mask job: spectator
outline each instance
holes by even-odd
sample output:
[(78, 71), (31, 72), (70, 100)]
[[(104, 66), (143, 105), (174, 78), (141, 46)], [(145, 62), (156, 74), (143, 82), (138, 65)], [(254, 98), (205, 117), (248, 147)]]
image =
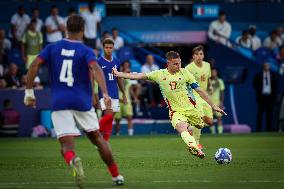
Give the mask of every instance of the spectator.
[(227, 45), (230, 46), (229, 40), (231, 35), (231, 25), (230, 23), (226, 21), (226, 15), (224, 11), (220, 11), (218, 20), (212, 21), (209, 27), (208, 34), (209, 39), (210, 39), (223, 44), (223, 45)]
[(76, 14), (76, 12), (74, 8), (72, 7), (68, 9), (68, 15), (64, 18), (64, 22), (65, 28), (67, 25), (67, 21), (69, 17)]
[(34, 83), (33, 88), (35, 89), (39, 89), (37, 90), (42, 89), (43, 89), (43, 85), (42, 85), (39, 77), (37, 75), (34, 80)]
[(19, 47), (22, 37), (27, 27), (30, 22), (30, 19), (28, 15), (26, 14), (23, 6), (19, 6), (18, 9), (17, 13), (14, 14), (11, 19), (11, 23), (12, 27), (11, 32), (12, 36), (11, 36), (13, 40), (15, 46), (18, 47)]
[(9, 65), (9, 69), (7, 74), (5, 76), (5, 80), (7, 84), (7, 87), (10, 88), (16, 88), (20, 87), (20, 81), (18, 71), (18, 66), (15, 64), (13, 63)]
[(10, 40), (5, 37), (5, 30), (1, 29), (0, 30), (0, 76), (1, 78), (4, 74), (5, 70), (5, 63), (7, 63), (7, 55), (8, 53), (11, 49), (11, 44)]
[(11, 43), (9, 39), (8, 38), (7, 39), (5, 35), (5, 31), (4, 29), (0, 29), (0, 54), (2, 55), (7, 53), (11, 48)]
[(22, 75), (20, 83), (20, 89), (26, 89), (27, 79), (27, 75)]
[(0, 77), (3, 77), (5, 72), (5, 67), (2, 60), (2, 58), (0, 55)]
[(65, 32), (64, 20), (61, 16), (57, 15), (59, 14), (59, 11), (57, 7), (56, 6), (52, 6), (51, 10), (51, 14), (50, 16), (46, 18), (45, 23), (47, 36), (47, 42), (50, 43), (52, 43), (61, 40), (63, 37), (62, 33)]
[(243, 30), (242, 33), (242, 35), (238, 37), (237, 36), (236, 42), (239, 46), (244, 48), (251, 49), (252, 49), (252, 41), (250, 37), (249, 31), (247, 30)]
[(96, 49), (99, 50), (103, 50), (103, 44), (102, 46), (104, 39), (109, 38), (111, 37), (110, 33), (108, 31), (104, 31), (102, 37), (101, 38), (97, 38), (96, 43)]
[(0, 135), (3, 136), (17, 136), (19, 126), (20, 116), (19, 112), (14, 109), (12, 105), (12, 103), (10, 99), (6, 99), (5, 101), (4, 99), (3, 106), (4, 108), (1, 112), (1, 116)]
[[(33, 88), (36, 89), (43, 89), (43, 87), (40, 82), (40, 79), (37, 75), (34, 80), (34, 83)], [(20, 83), (20, 89), (26, 89), (27, 79), (27, 75), (22, 75)]]
[(143, 65), (141, 69), (141, 72), (144, 73), (148, 73), (152, 71), (159, 70), (159, 66), (156, 65), (155, 62), (153, 55), (149, 54), (148, 54), (146, 58), (146, 63), (144, 64)]
[(268, 63), (264, 63), (263, 67), (263, 71), (259, 73), (254, 77), (253, 86), (256, 92), (256, 98), (258, 106), (257, 119), (257, 131), (259, 132), (261, 131), (263, 114), (264, 112), (266, 115), (266, 131), (272, 131), (272, 118), (275, 100), (277, 95), (278, 83), (276, 74), (270, 71), (270, 67)]
[(248, 29), (249, 31), (252, 44), (252, 50), (254, 51), (261, 47), (262, 43), (261, 45), (261, 40), (256, 34), (256, 26), (254, 25), (250, 25)]
[(282, 76), (284, 73), (284, 45), (283, 45), (279, 47), (279, 57), (276, 59), (278, 59), (279, 67), (279, 72)]
[(117, 28), (112, 28), (112, 38), (114, 41), (114, 49), (117, 50), (118, 50), (124, 46), (124, 42), (123, 38), (119, 36), (119, 32)]
[(36, 19), (32, 19), (28, 29), (25, 33), (22, 40), (22, 53), (24, 57), (24, 60), (26, 64), (26, 68), (28, 69), (33, 61), (39, 53), (42, 47), (43, 42), (42, 33), (37, 31), (36, 30), (37, 21)]
[(0, 89), (5, 89), (7, 84), (6, 83), (5, 79), (2, 77), (0, 79)]
[(96, 48), (96, 43), (97, 35), (100, 30), (100, 26), (101, 18), (100, 13), (94, 10), (94, 6), (96, 6), (92, 3), (89, 3), (88, 6), (88, 10), (82, 13), (82, 17), (84, 18), (85, 22), (85, 26), (84, 41), (86, 45), (94, 49)]
[(36, 21), (36, 26), (35, 28), (36, 32), (40, 32), (42, 31), (43, 23), (42, 19), (39, 18), (40, 12), (38, 8), (34, 8), (32, 11), (32, 19), (35, 19)]
[[(140, 81), (142, 85), (142, 96), (146, 96), (150, 103), (150, 104), (152, 107), (157, 105), (161, 100), (161, 96), (159, 87), (156, 83), (152, 82), (150, 82)], [(146, 63), (142, 66), (141, 71), (143, 73), (148, 73), (152, 71), (159, 70), (159, 65), (158, 67), (155, 63), (154, 57), (150, 54), (146, 56)]]
[(281, 44), (283, 44), (284, 40), (283, 27), (280, 26), (276, 28), (277, 38), (278, 41), (281, 41)]
[(268, 48), (272, 50), (273, 49), (280, 47), (281, 45), (282, 44), (280, 39), (278, 38), (277, 33), (275, 30), (274, 31), (273, 30), (267, 38), (265, 38), (263, 45), (263, 46)]

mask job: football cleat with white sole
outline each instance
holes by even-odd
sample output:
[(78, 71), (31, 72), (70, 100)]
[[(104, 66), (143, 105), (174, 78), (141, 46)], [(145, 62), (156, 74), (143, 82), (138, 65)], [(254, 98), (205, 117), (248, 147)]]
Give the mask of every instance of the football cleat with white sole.
[(205, 156), (204, 152), (202, 152), (202, 150), (197, 147), (195, 147), (192, 145), (191, 144), (188, 148), (189, 153), (190, 153), (195, 156), (196, 156), (201, 159), (203, 159)]
[(116, 176), (118, 177), (112, 177), (112, 181), (118, 186), (120, 186), (124, 185), (124, 177), (121, 175)]
[(76, 185), (81, 189), (84, 187), (84, 183), (85, 177), (83, 168), (82, 161), (80, 157), (76, 157), (72, 160), (72, 164), (71, 165), (73, 169), (73, 175), (75, 179)]

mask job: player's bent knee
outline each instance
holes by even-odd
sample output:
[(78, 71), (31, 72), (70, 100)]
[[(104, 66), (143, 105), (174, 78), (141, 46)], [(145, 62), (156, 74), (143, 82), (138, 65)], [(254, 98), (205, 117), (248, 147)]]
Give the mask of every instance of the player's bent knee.
[(175, 129), (180, 133), (184, 132), (182, 131), (187, 131), (189, 126), (190, 126), (188, 123), (184, 122), (179, 122), (178, 124), (177, 122)]

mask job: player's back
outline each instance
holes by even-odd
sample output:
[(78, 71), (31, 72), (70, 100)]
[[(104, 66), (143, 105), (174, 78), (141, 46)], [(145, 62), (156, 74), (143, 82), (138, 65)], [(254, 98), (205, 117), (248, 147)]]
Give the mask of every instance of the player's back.
[(51, 81), (51, 102), (52, 110), (58, 110), (71, 109), (81, 111), (86, 111), (91, 109), (92, 105), (92, 89), (90, 76), (89, 71), (89, 63), (95, 60), (95, 56), (92, 50), (87, 47), (79, 41), (76, 41), (64, 39), (52, 44), (48, 45), (41, 53), (39, 56), (41, 58), (47, 63), (49, 69), (49, 73)]
[[(105, 78), (107, 87), (109, 94), (109, 96), (113, 99), (119, 99), (119, 95), (117, 83), (117, 78), (115, 77), (114, 76), (112, 72), (112, 68), (116, 68), (118, 70), (120, 69), (120, 65), (119, 60), (113, 57), (111, 61), (108, 60), (103, 57), (99, 57), (101, 58), (98, 58), (98, 63), (101, 67), (104, 73)], [(99, 91), (99, 97), (102, 98), (102, 94), (100, 90)]]

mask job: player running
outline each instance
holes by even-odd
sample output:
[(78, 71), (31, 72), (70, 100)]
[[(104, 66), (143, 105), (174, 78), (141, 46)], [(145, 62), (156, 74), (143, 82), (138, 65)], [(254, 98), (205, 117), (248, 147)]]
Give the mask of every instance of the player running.
[(203, 126), (202, 114), (201, 110), (197, 108), (195, 102), (191, 99), (190, 94), (189, 88), (193, 89), (207, 102), (208, 102), (213, 109), (214, 110), (225, 114), (225, 112), (217, 106), (213, 104), (211, 100), (208, 97), (207, 93), (200, 88), (194, 77), (190, 72), (183, 68), (181, 68), (181, 60), (179, 54), (173, 51), (169, 51), (166, 56), (167, 62), (167, 69), (162, 69), (148, 73), (127, 73), (119, 72), (115, 69), (112, 70), (115, 76), (123, 78), (141, 80), (150, 80), (154, 81), (158, 83), (163, 95), (169, 109), (169, 116), (171, 120), (173, 126), (181, 136), (181, 137), (188, 147), (190, 153), (200, 158), (204, 158), (205, 154), (199, 148), (193, 136), (190, 135), (188, 131), (188, 127), (193, 126), (199, 128)]
[[(204, 61), (203, 62), (204, 56), (204, 51), (203, 46), (199, 45), (192, 50), (193, 56), (192, 55), (193, 61), (189, 65), (185, 67), (195, 78), (199, 85), (202, 90), (211, 92), (212, 91), (212, 87), (210, 82), (211, 72), (210, 64)], [(200, 108), (204, 115), (203, 120), (207, 125), (212, 126), (213, 124), (213, 114), (212, 109), (208, 103), (203, 99), (200, 96), (197, 92), (193, 90), (193, 94), (198, 105), (198, 108)], [(199, 146), (200, 149), (203, 146), (199, 143), (201, 134), (201, 129), (195, 128), (197, 127), (192, 127), (192, 132), (194, 139), (195, 137), (196, 142)]]
[(103, 112), (103, 116), (100, 121), (100, 126), (101, 124), (100, 130), (103, 135), (103, 138), (107, 141), (108, 141), (112, 133), (112, 124), (114, 117), (114, 113), (120, 111), (119, 96), (118, 86), (122, 93), (123, 103), (126, 104), (127, 100), (126, 95), (124, 89), (124, 83), (122, 78), (117, 78), (113, 76), (112, 69), (114, 68), (119, 70), (120, 69), (120, 65), (119, 60), (112, 55), (114, 48), (114, 42), (111, 38), (108, 38), (104, 39), (103, 44), (104, 55), (98, 59), (98, 63), (101, 67), (103, 71), (104, 75), (106, 79), (106, 85), (110, 95), (112, 103), (112, 108), (107, 110), (103, 99), (103, 94), (101, 90), (99, 90), (99, 95), (101, 108)]
[(101, 136), (98, 123), (97, 117), (92, 106), (92, 85), (91, 78), (94, 77), (97, 81), (102, 91), (105, 103), (107, 107), (111, 107), (110, 96), (109, 98), (103, 74), (97, 63), (93, 51), (86, 46), (81, 42), (83, 38), (85, 22), (82, 17), (75, 15), (69, 17), (67, 24), (68, 38), (46, 46), (39, 55), (33, 62), (27, 74), (27, 86), (25, 92), (24, 102), (26, 106), (36, 107), (36, 99), (32, 88), (34, 79), (41, 65), (45, 63), (48, 66), (51, 80), (51, 100), (52, 120), (57, 137), (61, 145), (61, 152), (67, 164), (73, 168), (75, 180), (79, 188), (83, 188), (85, 176), (81, 159), (75, 154), (74, 137), (80, 135), (80, 131), (76, 126), (76, 122), (82, 128), (92, 143), (97, 146), (101, 157), (108, 167), (108, 169), (112, 176), (112, 180), (118, 185), (124, 184), (124, 178), (120, 174), (109, 146)]

